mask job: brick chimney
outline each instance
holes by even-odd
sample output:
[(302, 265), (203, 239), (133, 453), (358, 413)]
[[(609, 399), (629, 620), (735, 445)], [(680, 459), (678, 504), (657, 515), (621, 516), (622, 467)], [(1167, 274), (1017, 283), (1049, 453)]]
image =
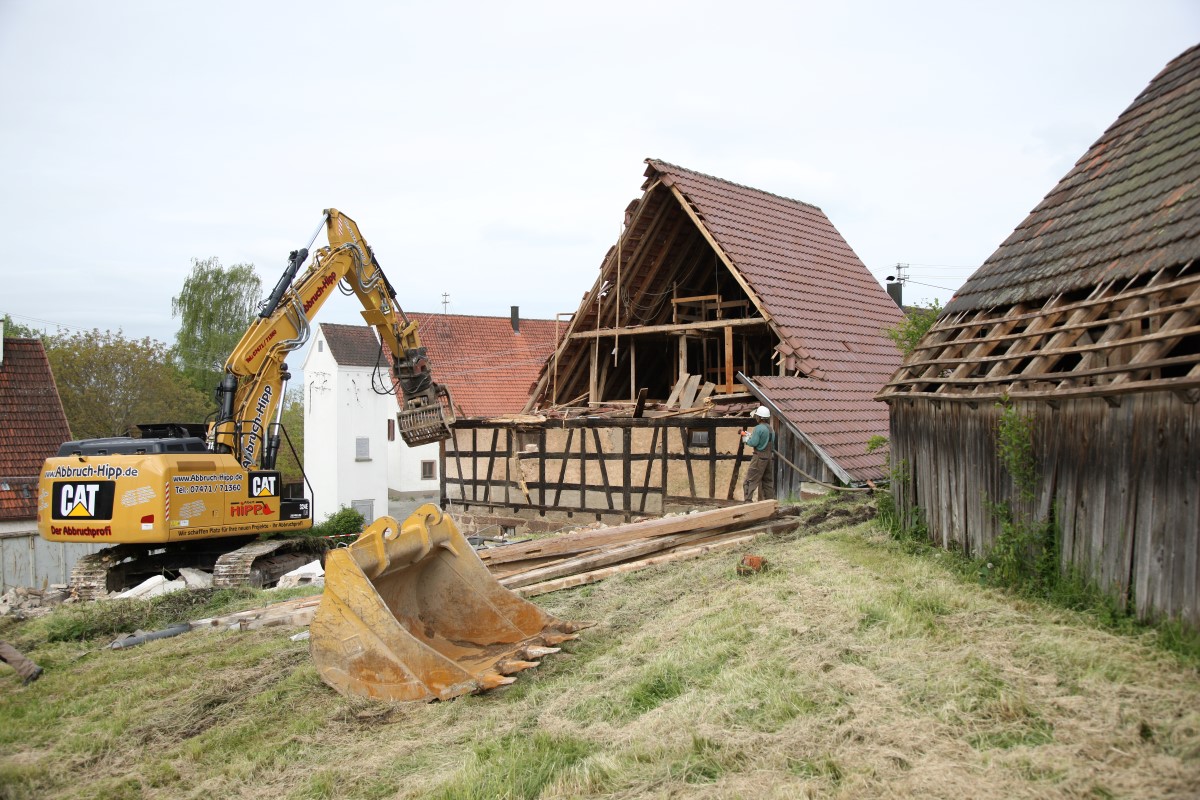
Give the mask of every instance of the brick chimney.
[(511, 325), (514, 333), (519, 335), (519, 306), (513, 305), (511, 308)]

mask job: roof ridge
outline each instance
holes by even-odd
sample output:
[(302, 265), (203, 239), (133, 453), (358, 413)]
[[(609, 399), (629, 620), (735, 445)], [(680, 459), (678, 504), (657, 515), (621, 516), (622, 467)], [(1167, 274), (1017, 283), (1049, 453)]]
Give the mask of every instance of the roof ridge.
[(824, 212), (814, 204), (781, 195), (761, 189), (732, 181), (658, 159), (652, 158), (646, 158), (644, 162), (658, 169), (656, 165), (660, 165), (701, 177), (724, 184), (751, 191), (810, 208)]
[[(491, 319), (509, 321), (512, 315), (472, 314), (459, 314), (442, 312), (414, 311), (405, 312), (410, 315), (418, 315), (430, 317), (451, 317), (460, 318)], [(530, 317), (520, 316), (519, 319), (523, 322), (554, 322), (554, 319), (539, 317)]]

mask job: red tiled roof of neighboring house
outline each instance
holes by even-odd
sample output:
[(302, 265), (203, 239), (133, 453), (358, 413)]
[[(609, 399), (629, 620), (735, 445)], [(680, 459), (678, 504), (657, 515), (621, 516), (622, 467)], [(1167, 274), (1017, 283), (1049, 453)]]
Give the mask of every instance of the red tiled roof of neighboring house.
[(1102, 282), (1129, 278), (1190, 261), (1200, 255), (1200, 80), (1200, 44), (1184, 52), (1165, 67), (1032, 212), (969, 279), (945, 309), (943, 315), (1036, 300), (1076, 290), (1089, 290)]
[(3, 356), (0, 362), (0, 520), (33, 519), (36, 515), (37, 474), (44, 460), (56, 453), (60, 445), (71, 438), (69, 426), (41, 340), (12, 338), (3, 340)]
[(903, 322), (902, 313), (821, 210), (811, 205), (650, 159), (646, 187), (658, 180), (681, 193), (767, 313), (784, 348), (789, 349), (809, 368), (809, 378), (755, 378), (803, 433), (824, 449), (856, 480), (882, 477), (883, 454), (865, 454), (869, 437), (888, 434), (887, 406), (872, 399), (902, 362), (900, 351), (884, 332)]
[(519, 333), (513, 330), (510, 317), (495, 317), (409, 312), (408, 317), (417, 322), (418, 335), (429, 356), (434, 380), (449, 387), (457, 414), (468, 417), (491, 417), (519, 413), (529, 399), (532, 387), (542, 367), (555, 349), (556, 325), (554, 320), (520, 319), (518, 323)]
[[(519, 319), (519, 333), (513, 330), (510, 317), (496, 317), (408, 312), (408, 318), (417, 323), (418, 336), (428, 355), (434, 381), (448, 387), (458, 415), (466, 417), (490, 417), (519, 413), (529, 398), (530, 389), (541, 367), (553, 351), (555, 342), (555, 322), (551, 320)], [(331, 352), (338, 364), (345, 366), (374, 367), (380, 354), (379, 341), (372, 327), (322, 323), (321, 327)], [(390, 360), (385, 354), (380, 364), (384, 377), (388, 376)]]

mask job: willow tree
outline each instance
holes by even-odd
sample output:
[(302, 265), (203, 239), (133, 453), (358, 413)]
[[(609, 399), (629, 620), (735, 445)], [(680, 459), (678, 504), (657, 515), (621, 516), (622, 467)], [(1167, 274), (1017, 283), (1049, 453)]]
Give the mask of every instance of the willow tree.
[(253, 319), (261, 299), (262, 286), (252, 264), (235, 264), (226, 269), (215, 256), (202, 260), (192, 258), (192, 269), (179, 295), (172, 298), (172, 317), (180, 317), (181, 323), (172, 352), (177, 364), (192, 385), (208, 395), (214, 390), (222, 375), (224, 363)]

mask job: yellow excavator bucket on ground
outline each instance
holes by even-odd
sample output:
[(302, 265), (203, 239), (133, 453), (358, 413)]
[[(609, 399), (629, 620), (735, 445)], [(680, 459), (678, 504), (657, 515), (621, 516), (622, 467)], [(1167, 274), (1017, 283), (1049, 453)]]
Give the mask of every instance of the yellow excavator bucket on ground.
[(326, 558), (324, 595), (310, 629), (310, 649), (323, 680), (344, 695), (399, 701), (444, 700), (514, 682), (513, 673), (536, 665), (536, 658), (558, 651), (554, 646), (573, 637), (580, 626), (558, 619), (506, 589), (495, 580), (449, 517), (432, 504), (425, 504), (400, 524), (392, 516), (378, 519), (349, 547), (331, 551)]

